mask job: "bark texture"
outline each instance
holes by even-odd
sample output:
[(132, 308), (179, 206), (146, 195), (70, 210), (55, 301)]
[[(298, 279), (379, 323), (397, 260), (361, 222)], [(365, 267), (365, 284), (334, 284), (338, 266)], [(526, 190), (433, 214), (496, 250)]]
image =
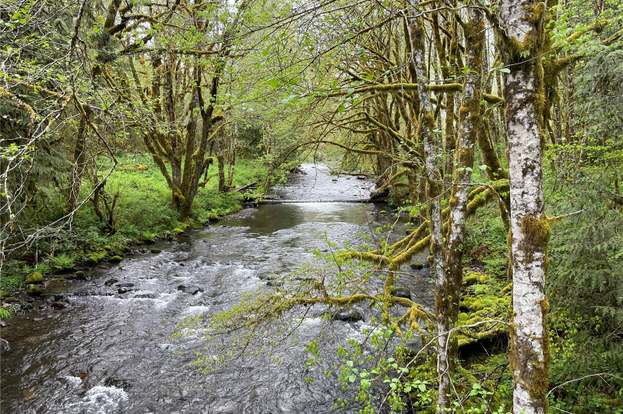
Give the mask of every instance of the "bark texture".
[(544, 3), (532, 1), (516, 1), (504, 0), (501, 5), (500, 14), (503, 30), (500, 47), (510, 71), (504, 82), (509, 153), (511, 251), (513, 284), (513, 322), (511, 336), (511, 362), (514, 383), (513, 396), (513, 413), (518, 414), (541, 414), (547, 411), (546, 391), (548, 386), (548, 348), (545, 321), (547, 302), (544, 291), (546, 248), (549, 237), (549, 226), (543, 212), (542, 167), (542, 143), (540, 119), (543, 101), (543, 92), (541, 59), (543, 39)]
[(426, 71), (424, 32), (421, 21), (417, 20), (407, 26), (410, 43), (411, 63), (415, 77), (414, 81), (418, 84), (419, 106), (420, 110), (419, 119), (419, 129), (424, 152), (427, 190), (427, 197), (429, 201), (430, 233), (430, 248), (432, 259), (432, 271), (436, 281), (436, 305), (438, 345), (437, 369), (438, 381), (438, 410), (442, 413), (449, 404), (450, 382), (450, 368), (448, 354), (448, 333), (450, 329), (447, 310), (445, 303), (445, 289), (447, 282), (444, 260), (443, 247), (441, 195), (443, 186), (441, 154), (442, 146), (440, 137), (434, 133), (434, 115), (430, 97), (426, 84), (427, 80)]

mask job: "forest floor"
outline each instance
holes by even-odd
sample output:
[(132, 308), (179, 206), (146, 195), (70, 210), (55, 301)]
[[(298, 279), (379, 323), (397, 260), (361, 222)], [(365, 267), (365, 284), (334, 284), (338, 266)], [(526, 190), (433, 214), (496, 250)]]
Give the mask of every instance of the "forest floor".
[[(231, 192), (218, 192), (217, 168), (213, 167), (207, 185), (200, 190), (194, 201), (193, 218), (186, 222), (180, 221), (170, 201), (170, 190), (150, 156), (138, 154), (127, 154), (118, 158), (119, 163), (107, 180), (105, 189), (109, 202), (116, 198), (111, 229), (106, 229), (106, 225), (97, 215), (92, 202), (88, 201), (76, 213), (70, 224), (61, 229), (55, 230), (56, 234), (49, 241), (41, 242), (34, 248), (35, 254), (17, 260), (7, 261), (0, 278), (0, 301), (9, 302), (18, 294), (28, 289), (34, 294), (40, 293), (39, 286), (47, 274), (63, 273), (104, 261), (117, 262), (136, 245), (152, 243), (158, 239), (172, 238), (190, 228), (204, 225), (221, 217), (235, 212), (243, 208), (245, 201), (260, 198), (264, 195), (269, 172), (265, 164), (258, 160), (239, 160), (235, 167)], [(66, 198), (56, 195), (46, 201), (47, 209), (37, 212), (36, 220), (42, 224), (53, 222), (63, 216)], [(99, 167), (101, 171), (107, 171), (111, 164), (102, 163)], [(285, 172), (279, 172), (272, 180), (285, 178)], [(251, 186), (244, 195), (235, 189)], [(10, 317), (4, 311), (0, 317)], [(88, 198), (89, 194), (82, 194), (82, 198)]]

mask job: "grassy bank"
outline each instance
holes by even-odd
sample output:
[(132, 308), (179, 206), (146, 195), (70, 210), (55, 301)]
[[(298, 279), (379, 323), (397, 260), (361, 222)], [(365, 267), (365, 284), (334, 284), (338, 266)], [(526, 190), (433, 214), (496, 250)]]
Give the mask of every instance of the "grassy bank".
[[(245, 197), (260, 198), (265, 191), (268, 169), (261, 161), (240, 160), (236, 165), (232, 187), (236, 189), (254, 183), (258, 185), (244, 195), (237, 191), (217, 192), (218, 177), (212, 176), (206, 186), (201, 188), (194, 202), (192, 219), (188, 222), (181, 222), (171, 204), (170, 191), (165, 181), (149, 156), (137, 153), (119, 156), (119, 163), (106, 183), (105, 192), (110, 202), (116, 198), (111, 230), (97, 215), (93, 203), (88, 201), (78, 211), (72, 221), (49, 237), (38, 242), (29, 252), (18, 259), (8, 260), (4, 265), (0, 281), (0, 295), (6, 299), (26, 289), (26, 277), (39, 273), (44, 276), (69, 270), (107, 260), (119, 261), (132, 245), (152, 242), (158, 239), (171, 238), (190, 227), (203, 225), (214, 219), (237, 211), (242, 208)], [(43, 226), (63, 216), (66, 199), (56, 191), (41, 195), (46, 198), (39, 205), (46, 206), (30, 212), (32, 227)], [(84, 183), (82, 198), (89, 197), (90, 186)], [(285, 172), (279, 172), (272, 180), (285, 178)], [(109, 166), (103, 161), (100, 170), (105, 172)], [(212, 167), (210, 175), (214, 175), (218, 172)], [(0, 317), (7, 317), (6, 312), (1, 312)]]

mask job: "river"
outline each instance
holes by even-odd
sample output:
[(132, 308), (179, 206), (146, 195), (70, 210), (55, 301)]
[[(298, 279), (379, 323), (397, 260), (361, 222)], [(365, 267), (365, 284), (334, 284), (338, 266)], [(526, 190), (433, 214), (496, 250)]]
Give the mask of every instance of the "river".
[[(318, 312), (290, 316), (296, 323), (293, 332), (255, 352), (246, 350), (234, 361), (206, 372), (193, 365), (199, 355), (210, 356), (213, 343), (206, 343), (200, 326), (183, 329), (183, 335), (176, 335), (178, 324), (195, 315), (208, 319), (216, 312), (228, 309), (250, 294), (278, 287), (282, 277), (306, 262), (315, 263), (313, 249), (327, 250), (327, 240), (337, 243), (360, 240), (362, 233), (371, 233), (375, 223), (391, 222), (391, 213), (374, 204), (353, 202), (367, 199), (372, 187), (371, 181), (354, 176), (331, 176), (326, 166), (306, 164), (285, 185), (276, 189), (274, 197), (287, 202), (246, 209), (213, 225), (186, 233), (177, 241), (157, 243), (115, 265), (101, 266), (89, 270), (89, 280), (65, 280), (54, 283), (50, 292), (60, 294), (56, 310), (44, 304), (14, 318), (0, 336), (9, 341), (10, 350), (2, 354), (1, 413), (319, 413), (356, 411), (356, 406), (337, 408), (335, 402), (341, 393), (334, 376), (321, 375), (305, 364), (307, 357), (305, 346), (316, 337), (321, 345), (325, 368), (336, 362), (335, 347), (349, 338), (359, 339), (368, 321), (328, 321)], [(421, 274), (414, 273), (404, 281), (417, 301), (430, 302), (430, 281)], [(222, 339), (225, 346), (238, 332)]]

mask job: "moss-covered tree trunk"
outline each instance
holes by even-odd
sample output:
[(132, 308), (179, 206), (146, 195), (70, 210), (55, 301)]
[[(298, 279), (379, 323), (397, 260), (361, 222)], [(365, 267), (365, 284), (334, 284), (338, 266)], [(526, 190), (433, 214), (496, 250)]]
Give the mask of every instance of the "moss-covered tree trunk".
[[(427, 197), (429, 201), (430, 247), (432, 262), (431, 268), (436, 282), (436, 290), (437, 340), (438, 411), (443, 412), (449, 405), (450, 383), (450, 368), (448, 354), (449, 316), (446, 304), (444, 291), (447, 281), (444, 262), (442, 229), (443, 229), (441, 198), (443, 187), (441, 152), (442, 148), (441, 138), (434, 131), (435, 127), (434, 114), (430, 97), (427, 87), (425, 52), (425, 34), (422, 21), (419, 18), (406, 26), (410, 43), (410, 57), (416, 79), (420, 110), (419, 119), (419, 132), (424, 151)], [(417, 15), (417, 9), (413, 13)]]
[[(463, 273), (462, 269), (463, 245), (465, 234), (465, 222), (467, 215), (467, 208), (474, 158), (474, 149), (479, 131), (482, 88), (482, 74), (484, 35), (484, 25), (482, 12), (477, 9), (469, 9), (470, 20), (463, 25), (466, 42), (466, 49), (467, 70), (463, 96), (459, 111), (459, 124), (457, 148), (455, 160), (450, 202), (450, 220), (445, 249), (446, 283), (442, 290), (443, 307), (447, 310), (448, 319), (447, 323), (449, 327), (454, 327), (457, 322)], [(456, 356), (456, 339), (449, 338), (448, 347), (449, 367)]]
[(504, 81), (509, 152), (511, 248), (513, 287), (513, 320), (511, 334), (511, 365), (513, 373), (513, 413), (518, 414), (541, 414), (547, 411), (546, 391), (548, 384), (548, 347), (545, 323), (547, 304), (544, 290), (546, 251), (549, 234), (549, 228), (543, 211), (542, 168), (542, 139), (540, 119), (542, 113), (543, 95), (541, 56), (543, 40), (544, 3), (527, 0), (504, 0), (501, 5), (500, 14), (502, 30), (499, 34), (501, 51), (510, 70)]

